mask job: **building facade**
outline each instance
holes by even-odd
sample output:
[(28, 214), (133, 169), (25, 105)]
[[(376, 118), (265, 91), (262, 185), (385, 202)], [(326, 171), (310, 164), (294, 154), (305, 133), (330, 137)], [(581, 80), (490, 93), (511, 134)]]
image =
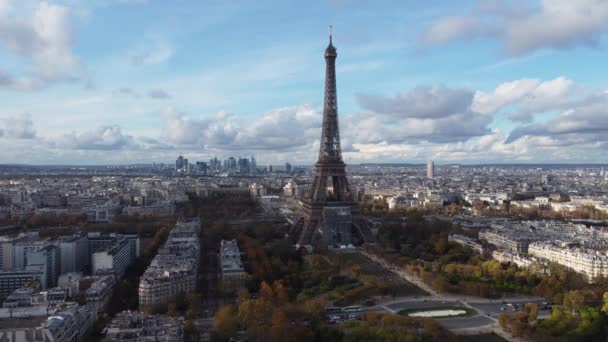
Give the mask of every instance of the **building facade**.
[(122, 277), (122, 276), (130, 264), (134, 261), (131, 241), (124, 239), (119, 239), (115, 244), (105, 250), (93, 253), (92, 258), (92, 271), (94, 275), (101, 270), (113, 270), (118, 277)]
[(59, 245), (61, 252), (61, 274), (72, 272), (86, 272), (89, 267), (89, 247), (88, 238), (86, 234), (77, 235), (66, 237), (59, 240)]
[(198, 266), (200, 254), (200, 221), (196, 219), (179, 221), (170, 233), (166, 241), (140, 279), (139, 288), (139, 306), (153, 305), (151, 306), (166, 304), (173, 300), (178, 293), (189, 293), (195, 291), (198, 275)]

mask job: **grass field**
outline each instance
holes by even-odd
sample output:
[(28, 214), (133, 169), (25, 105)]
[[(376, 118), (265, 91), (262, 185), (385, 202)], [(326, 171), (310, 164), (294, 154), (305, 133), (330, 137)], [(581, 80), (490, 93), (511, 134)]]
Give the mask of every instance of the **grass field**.
[(462, 336), (458, 336), (457, 341), (462, 342), (504, 342), (508, 341), (499, 336), (495, 334), (482, 334), (480, 335)]
[(446, 318), (469, 317), (476, 315), (478, 312), (473, 309), (462, 306), (438, 306), (440, 307), (422, 308), (417, 308), (407, 309), (399, 311), (400, 315), (408, 316), (410, 314), (418, 312), (440, 311), (445, 310), (461, 310), (467, 312), (461, 315), (443, 316), (437, 316), (431, 318), (437, 319)]
[(332, 259), (337, 260), (337, 259), (347, 267), (357, 265), (361, 268), (361, 274), (380, 278), (387, 284), (388, 288), (386, 292), (388, 294), (395, 297), (408, 296), (421, 296), (428, 295), (428, 293), (414, 285), (406, 281), (397, 275), (385, 269), (362, 254), (356, 253), (343, 253), (341, 254), (334, 254)]

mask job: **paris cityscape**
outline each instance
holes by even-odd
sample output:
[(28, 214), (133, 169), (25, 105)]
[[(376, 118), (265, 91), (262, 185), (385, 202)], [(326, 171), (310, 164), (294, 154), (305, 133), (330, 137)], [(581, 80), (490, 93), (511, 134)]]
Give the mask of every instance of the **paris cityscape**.
[(608, 3), (603, 0), (441, 1), (380, 1), (379, 7), (348, 0), (318, 0), (305, 6), (298, 2), (159, 2), (151, 0), (64, 1), (0, 0), (0, 225), (0, 342), (340, 341), (607, 341), (608, 323), (608, 89), (600, 71), (608, 32)]

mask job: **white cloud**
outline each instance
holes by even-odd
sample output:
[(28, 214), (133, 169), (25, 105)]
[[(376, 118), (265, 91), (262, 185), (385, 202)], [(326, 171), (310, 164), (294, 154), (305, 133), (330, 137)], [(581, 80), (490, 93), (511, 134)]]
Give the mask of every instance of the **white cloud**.
[(2, 135), (7, 138), (20, 139), (32, 139), (36, 137), (36, 132), (30, 113), (25, 113), (17, 116), (11, 116), (7, 118), (2, 120), (3, 125), (5, 129), (0, 129), (3, 133)]
[(608, 3), (604, 0), (542, 0), (540, 11), (534, 12), (527, 16), (515, 21), (507, 30), (505, 37), (507, 49), (516, 54), (527, 53), (544, 47), (561, 48), (566, 48), (584, 45), (594, 45), (598, 43), (599, 39), (608, 29)]
[(235, 115), (224, 112), (220, 112), (210, 117), (198, 118), (188, 117), (172, 108), (168, 108), (162, 112), (163, 126), (161, 133), (161, 138), (173, 144), (185, 146), (196, 146), (214, 149), (235, 150), (289, 150), (311, 144), (314, 139), (313, 135), (318, 139), (321, 119), (321, 114), (308, 104), (299, 106), (276, 109), (265, 113), (260, 118), (248, 120), (240, 118)]
[[(80, 67), (78, 58), (73, 54), (73, 38), (68, 22), (69, 9), (63, 6), (51, 4), (46, 1), (42, 1), (35, 8), (30, 18), (13, 18), (8, 11), (9, 16), (0, 20), (0, 46), (12, 53), (22, 57), (32, 66), (32, 74), (19, 76), (5, 74), (0, 85), (20, 90), (27, 90), (39, 87), (55, 81), (73, 80), (80, 77)], [(0, 11), (7, 11), (6, 0), (4, 4), (0, 4)]]
[(480, 18), (471, 16), (449, 16), (438, 19), (429, 30), (424, 33), (423, 40), (430, 44), (441, 44), (456, 40), (467, 39), (472, 39), (490, 36), (493, 32), (489, 30)]
[(381, 114), (387, 114), (405, 117), (428, 118), (436, 118), (448, 116), (456, 112), (460, 112), (468, 110), (474, 93), (467, 90), (448, 88), (444, 86), (434, 86), (432, 87), (417, 87), (407, 93), (391, 97), (363, 94), (356, 94), (358, 103), (365, 109)]
[(428, 44), (441, 44), (456, 40), (471, 40), (481, 38), (496, 38), (508, 54), (519, 55), (527, 54), (540, 49), (550, 48), (555, 49), (564, 49), (582, 46), (594, 46), (598, 44), (600, 39), (608, 30), (608, 2), (601, 0), (538, 0), (538, 6), (527, 7), (514, 5), (508, 2), (496, 2), (491, 11), (484, 7), (481, 1), (479, 8), (466, 15), (462, 16), (449, 16), (438, 18), (423, 35), (423, 41)]
[(525, 137), (544, 137), (558, 140), (568, 145), (596, 142), (608, 142), (608, 95), (600, 93), (588, 97), (582, 100), (565, 105), (563, 110), (556, 116), (545, 123), (537, 123), (521, 126), (512, 131), (507, 142), (513, 142)]
[(474, 111), (487, 114), (496, 112), (512, 104), (518, 104), (520, 107), (520, 112), (512, 116), (515, 117), (526, 118), (530, 113), (541, 112), (557, 108), (566, 101), (568, 100), (573, 88), (573, 81), (564, 77), (559, 77), (552, 80), (544, 81), (537, 79), (522, 79), (506, 82), (500, 85), (491, 93), (486, 93), (482, 91), (476, 91), (474, 98), (472, 108)]
[(68, 9), (64, 7), (50, 4), (46, 2), (42, 2), (36, 10), (33, 17), (32, 24), (40, 42), (40, 46), (35, 49), (32, 54), (32, 58), (42, 78), (46, 80), (53, 80), (57, 78), (68, 77), (73, 77), (78, 63), (77, 59), (72, 52), (73, 40), (71, 32), (68, 25)]
[[(360, 95), (359, 99), (365, 111), (356, 114), (340, 113), (340, 130), (346, 163), (372, 161), (408, 161), (432, 158), (441, 161), (465, 162), (520, 161), (591, 161), (608, 157), (608, 117), (605, 112), (608, 101), (603, 89), (593, 93), (563, 76), (551, 80), (525, 79), (506, 82), (487, 92), (441, 86), (417, 87), (394, 96), (376, 95)], [(133, 161), (169, 161), (179, 152), (203, 160), (214, 155), (222, 156), (255, 154), (261, 162), (288, 161), (298, 163), (312, 163), (317, 157), (322, 115), (314, 105), (300, 105), (274, 109), (258, 115), (245, 115), (223, 111), (199, 117), (189, 116), (170, 107), (161, 112), (162, 126), (139, 130), (135, 127), (102, 124), (92, 129), (63, 134), (54, 132), (59, 137), (45, 137), (45, 131), (37, 132), (31, 118), (27, 115), (0, 118), (0, 133), (3, 145), (2, 159), (8, 162), (15, 160), (26, 141), (32, 145), (27, 161), (64, 163), (78, 161), (118, 162)], [(552, 117), (552, 112), (540, 117), (537, 123), (524, 125), (517, 122), (514, 132), (500, 131), (492, 125), (495, 113), (506, 108), (517, 108), (516, 114), (549, 109), (560, 113)], [(588, 97), (579, 97), (584, 89)], [(480, 102), (481, 93), (485, 101)]]
[(127, 134), (124, 134), (120, 126), (114, 125), (109, 126), (101, 126), (89, 131), (78, 133), (74, 132), (69, 134), (65, 134), (57, 139), (50, 141), (53, 146), (64, 148), (82, 150), (117, 150), (135, 146), (133, 137)]
[(164, 110), (161, 114), (163, 121), (163, 125), (161, 133), (161, 138), (173, 144), (182, 145), (198, 145), (205, 140), (204, 136), (207, 130), (211, 126), (211, 121), (207, 119), (188, 118), (184, 114), (179, 112), (170, 106)]
[(418, 87), (406, 93), (390, 97), (371, 95), (357, 95), (358, 102), (367, 112), (359, 114), (347, 121), (347, 128), (352, 137), (353, 143), (402, 143), (415, 144), (423, 142), (452, 142), (461, 141), (488, 133), (488, 126), (492, 121), (492, 116), (482, 114), (471, 110), (473, 95), (472, 91), (441, 86)]
[(276, 109), (265, 113), (259, 118), (248, 123), (242, 123), (239, 128), (234, 142), (235, 144), (234, 148), (264, 150), (290, 150), (313, 144), (314, 140), (318, 139), (320, 135), (320, 131), (322, 115), (312, 105), (301, 105), (297, 106)]

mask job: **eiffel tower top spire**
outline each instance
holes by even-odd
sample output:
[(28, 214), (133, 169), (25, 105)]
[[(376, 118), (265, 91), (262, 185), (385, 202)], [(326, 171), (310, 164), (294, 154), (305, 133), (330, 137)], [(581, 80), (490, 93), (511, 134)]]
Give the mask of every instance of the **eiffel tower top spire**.
[(330, 26), (329, 44), (325, 51), (326, 67), (325, 92), (324, 99), (323, 122), (321, 139), (320, 144), (319, 158), (317, 164), (343, 164), (340, 142), (338, 123), (337, 96), (335, 62), (337, 57), (337, 53), (336, 49), (333, 45), (332, 36), (334, 27)]
[(329, 40), (329, 44), (326, 49), (325, 52), (325, 58), (331, 57), (336, 58), (337, 56), (336, 49), (333, 45), (333, 26), (330, 25)]

